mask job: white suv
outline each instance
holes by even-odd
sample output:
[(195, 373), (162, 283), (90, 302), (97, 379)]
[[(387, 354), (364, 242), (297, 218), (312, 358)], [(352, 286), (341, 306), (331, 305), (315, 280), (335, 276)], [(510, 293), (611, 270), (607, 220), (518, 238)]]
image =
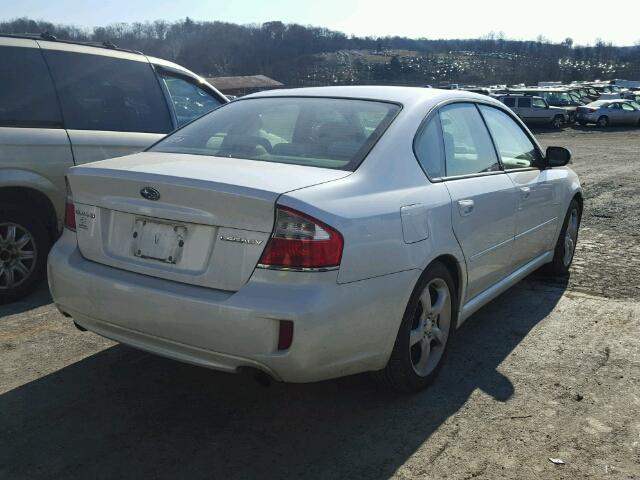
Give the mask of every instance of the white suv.
[(223, 95), (197, 75), (174, 63), (117, 48), (110, 44), (98, 46), (56, 40), (50, 36), (18, 36), (0, 35), (0, 304), (28, 294), (44, 271), (48, 250), (60, 231), (64, 215), (65, 173), (70, 166), (124, 155), (144, 149), (176, 128), (228, 101)]

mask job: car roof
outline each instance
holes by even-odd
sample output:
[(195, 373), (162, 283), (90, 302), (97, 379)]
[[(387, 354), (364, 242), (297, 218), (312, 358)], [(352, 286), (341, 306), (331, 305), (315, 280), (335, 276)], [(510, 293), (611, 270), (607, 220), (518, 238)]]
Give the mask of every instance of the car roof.
[(45, 32), (46, 33), (34, 34), (27, 33), (21, 34), (0, 33), (0, 38), (10, 38), (32, 40), (39, 42), (53, 42), (61, 44), (73, 45), (104, 50), (124, 52), (134, 54), (143, 55), (141, 52), (129, 49), (121, 48), (112, 43), (107, 41), (103, 42), (92, 42), (78, 41), (66, 39), (59, 39), (49, 33)]
[(342, 98), (383, 101), (404, 104), (409, 104), (417, 102), (434, 104), (449, 100), (459, 99), (473, 101), (482, 100), (486, 102), (488, 100), (500, 103), (485, 95), (475, 93), (462, 90), (448, 90), (433, 88), (390, 86), (329, 86), (325, 87), (314, 87), (271, 90), (260, 92), (249, 95), (243, 98), (285, 97), (289, 96), (310, 97)]

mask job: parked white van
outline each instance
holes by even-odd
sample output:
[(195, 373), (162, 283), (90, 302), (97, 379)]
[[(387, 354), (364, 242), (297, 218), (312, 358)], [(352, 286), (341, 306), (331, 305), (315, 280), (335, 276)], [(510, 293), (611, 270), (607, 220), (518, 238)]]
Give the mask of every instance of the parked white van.
[(228, 101), (222, 94), (194, 73), (176, 64), (137, 52), (120, 49), (111, 44), (99, 45), (62, 41), (48, 34), (38, 36), (0, 35), (0, 304), (28, 294), (43, 274), (49, 249), (61, 230), (65, 199), (65, 171), (71, 166), (124, 155), (145, 149), (171, 131)]

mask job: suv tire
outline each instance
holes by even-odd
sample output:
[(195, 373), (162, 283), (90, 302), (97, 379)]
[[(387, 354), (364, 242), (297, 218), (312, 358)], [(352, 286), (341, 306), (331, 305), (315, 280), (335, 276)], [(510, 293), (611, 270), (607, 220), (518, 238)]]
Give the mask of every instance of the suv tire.
[(51, 239), (43, 223), (32, 211), (10, 205), (0, 205), (0, 304), (8, 303), (24, 297), (33, 291), (45, 273), (47, 256), (51, 246)]
[(553, 119), (551, 123), (552, 128), (557, 129), (561, 129), (563, 125), (564, 121), (564, 116), (562, 115), (556, 115)]

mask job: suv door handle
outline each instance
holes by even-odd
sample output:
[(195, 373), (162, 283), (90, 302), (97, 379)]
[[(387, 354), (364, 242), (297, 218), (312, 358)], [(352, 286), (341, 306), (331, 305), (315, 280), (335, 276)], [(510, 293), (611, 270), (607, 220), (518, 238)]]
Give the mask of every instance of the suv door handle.
[(468, 216), (472, 214), (474, 209), (475, 204), (473, 200), (469, 199), (464, 199), (466, 200), (459, 200), (458, 202), (459, 212), (461, 216)]
[(520, 190), (522, 199), (526, 199), (530, 197), (531, 191), (530, 187), (523, 186), (525, 187), (520, 187)]

